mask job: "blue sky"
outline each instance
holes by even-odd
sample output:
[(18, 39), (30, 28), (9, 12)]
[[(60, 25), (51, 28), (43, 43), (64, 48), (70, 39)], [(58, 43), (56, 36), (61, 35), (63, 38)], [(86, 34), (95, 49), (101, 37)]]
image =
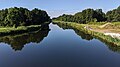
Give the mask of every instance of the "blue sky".
[(46, 10), (51, 17), (55, 17), (63, 14), (64, 13), (69, 14), (73, 14), (77, 12), (82, 11), (84, 9), (88, 8), (92, 8), (96, 9), (98, 8), (102, 8), (104, 12), (105, 12), (112, 9), (117, 8), (119, 5), (120, 7), (120, 0), (0, 0), (0, 9), (2, 9), (16, 6), (19, 7), (25, 7), (29, 9), (37, 8), (41, 9)]

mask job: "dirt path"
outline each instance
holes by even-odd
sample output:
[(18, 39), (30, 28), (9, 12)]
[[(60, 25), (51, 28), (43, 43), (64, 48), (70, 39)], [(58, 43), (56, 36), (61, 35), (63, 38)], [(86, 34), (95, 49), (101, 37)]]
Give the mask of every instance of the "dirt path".
[(120, 39), (120, 29), (96, 29), (98, 28), (95, 29), (89, 26), (85, 26), (84, 28), (85, 28), (92, 31), (103, 33), (106, 35), (110, 35), (111, 37)]
[(120, 34), (118, 33), (103, 33), (106, 35), (110, 35), (111, 37), (120, 39)]
[(120, 39), (120, 31), (113, 29), (92, 29), (92, 31), (104, 33), (106, 35), (110, 35), (111, 37)]

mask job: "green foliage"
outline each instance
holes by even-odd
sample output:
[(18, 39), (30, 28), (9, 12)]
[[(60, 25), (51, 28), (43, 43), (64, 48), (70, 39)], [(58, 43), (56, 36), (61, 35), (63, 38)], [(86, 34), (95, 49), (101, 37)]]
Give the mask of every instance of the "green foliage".
[(45, 22), (47, 22), (51, 19), (50, 18), (46, 12), (47, 11), (40, 10), (36, 8), (32, 10), (31, 11), (26, 8), (21, 7), (19, 8), (16, 7), (12, 8), (0, 10), (0, 26), (2, 26), (7, 27), (5, 26), (10, 27), (15, 27), (16, 28), (18, 26), (24, 26), (33, 25), (37, 25), (41, 24)]
[(70, 15), (62, 14), (64, 15), (57, 17), (59, 18), (54, 18), (52, 19), (58, 20), (71, 22), (75, 19), (72, 18), (75, 18), (71, 15)]
[(63, 15), (53, 19), (54, 20), (55, 19), (56, 20), (65, 21), (72, 22), (83, 23), (96, 22), (105, 21), (105, 15), (102, 11), (102, 9), (99, 9), (95, 10), (88, 8), (90, 9), (86, 9), (81, 12), (79, 12), (74, 15), (67, 15), (63, 14)]
[(86, 24), (86, 23), (95, 22), (105, 22), (103, 21), (112, 22), (119, 22), (120, 20), (120, 5), (118, 8), (107, 12), (106, 14), (101, 10), (103, 9), (97, 9), (95, 10), (90, 8), (88, 9), (83, 10), (82, 12), (79, 12), (74, 15), (67, 15), (63, 14), (63, 15), (56, 18), (53, 18), (53, 20), (65, 21), (70, 22), (74, 22)]
[(118, 8), (113, 10), (109, 11), (106, 13), (107, 21), (112, 22), (119, 22), (120, 20), (120, 5)]

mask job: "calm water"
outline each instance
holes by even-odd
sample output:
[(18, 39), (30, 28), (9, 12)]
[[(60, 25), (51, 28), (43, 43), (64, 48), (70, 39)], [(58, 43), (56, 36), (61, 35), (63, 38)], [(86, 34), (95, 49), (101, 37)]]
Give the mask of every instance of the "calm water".
[(101, 41), (91, 37), (91, 36), (88, 35), (81, 32), (78, 32), (71, 29), (65, 29), (65, 30), (56, 25), (50, 24), (50, 30), (41, 31), (30, 33), (23, 34), (19, 35), (11, 36), (0, 37), (0, 67), (120, 67), (120, 51), (119, 47), (117, 47), (107, 46), (109, 45), (104, 43), (106, 42), (101, 42)]

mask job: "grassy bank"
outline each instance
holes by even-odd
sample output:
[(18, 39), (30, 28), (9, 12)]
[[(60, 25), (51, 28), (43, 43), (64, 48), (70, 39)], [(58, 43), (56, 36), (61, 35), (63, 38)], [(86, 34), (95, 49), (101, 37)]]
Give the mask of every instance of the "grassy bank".
[(32, 25), (30, 26), (20, 26), (16, 28), (12, 27), (0, 27), (0, 36), (8, 35), (19, 34), (27, 32), (29, 32), (37, 30), (41, 28), (41, 25)]
[(17, 28), (13, 27), (2, 27), (1, 25), (0, 30), (0, 36), (10, 35), (19, 34), (30, 32), (40, 30), (45, 30), (49, 28), (49, 26), (50, 22), (44, 22), (43, 24), (37, 25), (23, 26), (18, 26)]
[(59, 21), (55, 21), (52, 23), (64, 25), (71, 27), (73, 29), (78, 29), (76, 30), (82, 31), (98, 39), (100, 39), (108, 42), (112, 44), (110, 45), (115, 45), (120, 46), (120, 40), (116, 38), (110, 37), (112, 36), (104, 35), (103, 33), (97, 32), (90, 30), (89, 30), (85, 28), (84, 29), (85, 25), (80, 24), (71, 22), (67, 22)]

